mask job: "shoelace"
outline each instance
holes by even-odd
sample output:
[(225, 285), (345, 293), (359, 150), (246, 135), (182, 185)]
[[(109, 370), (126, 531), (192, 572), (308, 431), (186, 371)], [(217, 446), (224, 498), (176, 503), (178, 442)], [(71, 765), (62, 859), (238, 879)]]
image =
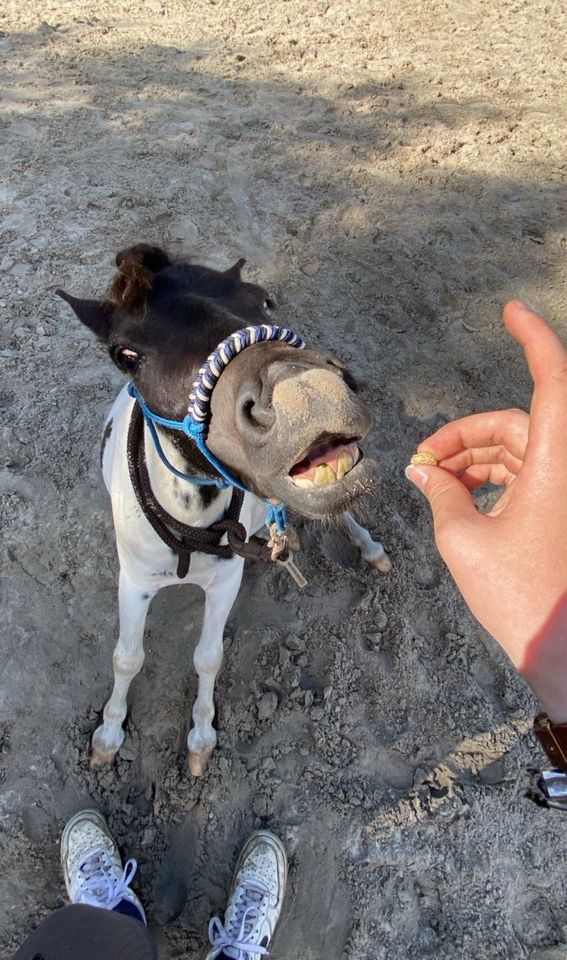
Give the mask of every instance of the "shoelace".
[(137, 870), (137, 862), (134, 858), (127, 861), (120, 877), (112, 876), (112, 865), (105, 850), (93, 855), (81, 865), (80, 871), (89, 874), (82, 884), (77, 902), (110, 909), (119, 903), (130, 884)]
[[(236, 914), (229, 924), (229, 929), (225, 928), (219, 917), (213, 917), (210, 922), (208, 931), (210, 943), (218, 951), (228, 949), (239, 950), (238, 960), (246, 960), (247, 956), (254, 954), (261, 956), (268, 956), (267, 948), (251, 940), (255, 924), (262, 912), (262, 902), (265, 898), (269, 898), (269, 890), (264, 884), (257, 880), (248, 880), (245, 885), (241, 903), (237, 907)], [(254, 894), (258, 895), (258, 899), (254, 899)]]

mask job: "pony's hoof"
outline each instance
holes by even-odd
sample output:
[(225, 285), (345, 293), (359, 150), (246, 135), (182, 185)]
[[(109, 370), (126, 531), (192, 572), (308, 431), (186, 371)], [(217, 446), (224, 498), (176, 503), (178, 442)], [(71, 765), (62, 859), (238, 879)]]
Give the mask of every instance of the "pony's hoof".
[(98, 768), (112, 764), (116, 758), (116, 752), (102, 752), (92, 747), (90, 755), (90, 768)]
[(93, 768), (102, 767), (113, 763), (119, 750), (124, 738), (123, 730), (120, 742), (116, 745), (108, 746), (104, 741), (100, 733), (104, 730), (104, 725), (100, 725), (95, 731), (92, 737), (90, 759), (90, 766)]
[(392, 563), (388, 555), (384, 552), (377, 557), (369, 561), (370, 566), (375, 569), (382, 573), (389, 573), (392, 568)]
[(195, 777), (201, 777), (204, 773), (206, 769), (212, 753), (212, 749), (200, 753), (189, 751), (187, 755), (187, 766), (190, 774)]

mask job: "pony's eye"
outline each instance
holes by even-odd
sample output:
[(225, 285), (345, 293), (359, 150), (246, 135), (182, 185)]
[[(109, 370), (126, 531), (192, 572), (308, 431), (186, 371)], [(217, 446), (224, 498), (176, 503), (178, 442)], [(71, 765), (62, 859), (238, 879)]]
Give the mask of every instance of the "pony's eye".
[(275, 308), (275, 302), (270, 298), (266, 298), (264, 302), (263, 303), (263, 309), (267, 312)]

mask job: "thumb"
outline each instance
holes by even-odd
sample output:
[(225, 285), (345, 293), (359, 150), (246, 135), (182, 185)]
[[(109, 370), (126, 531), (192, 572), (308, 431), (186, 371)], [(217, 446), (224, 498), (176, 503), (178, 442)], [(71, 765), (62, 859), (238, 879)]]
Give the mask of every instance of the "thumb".
[(423, 493), (429, 502), (432, 509), (436, 538), (446, 529), (462, 521), (469, 521), (479, 517), (472, 496), (465, 486), (452, 474), (442, 468), (431, 466), (415, 466), (409, 465), (405, 471), (406, 477)]

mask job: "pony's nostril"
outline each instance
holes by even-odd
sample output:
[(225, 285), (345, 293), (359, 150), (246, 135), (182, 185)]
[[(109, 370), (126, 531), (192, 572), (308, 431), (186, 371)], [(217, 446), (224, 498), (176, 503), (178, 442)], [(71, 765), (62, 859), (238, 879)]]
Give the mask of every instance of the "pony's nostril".
[(239, 397), (238, 409), (239, 413), (238, 418), (241, 427), (245, 429), (264, 430), (273, 425), (274, 417), (274, 412), (272, 406), (263, 398), (261, 388), (257, 392), (253, 389), (249, 389)]
[(248, 398), (248, 399), (244, 401), (242, 408), (245, 419), (250, 423), (254, 423), (254, 414), (255, 402), (252, 398)]

